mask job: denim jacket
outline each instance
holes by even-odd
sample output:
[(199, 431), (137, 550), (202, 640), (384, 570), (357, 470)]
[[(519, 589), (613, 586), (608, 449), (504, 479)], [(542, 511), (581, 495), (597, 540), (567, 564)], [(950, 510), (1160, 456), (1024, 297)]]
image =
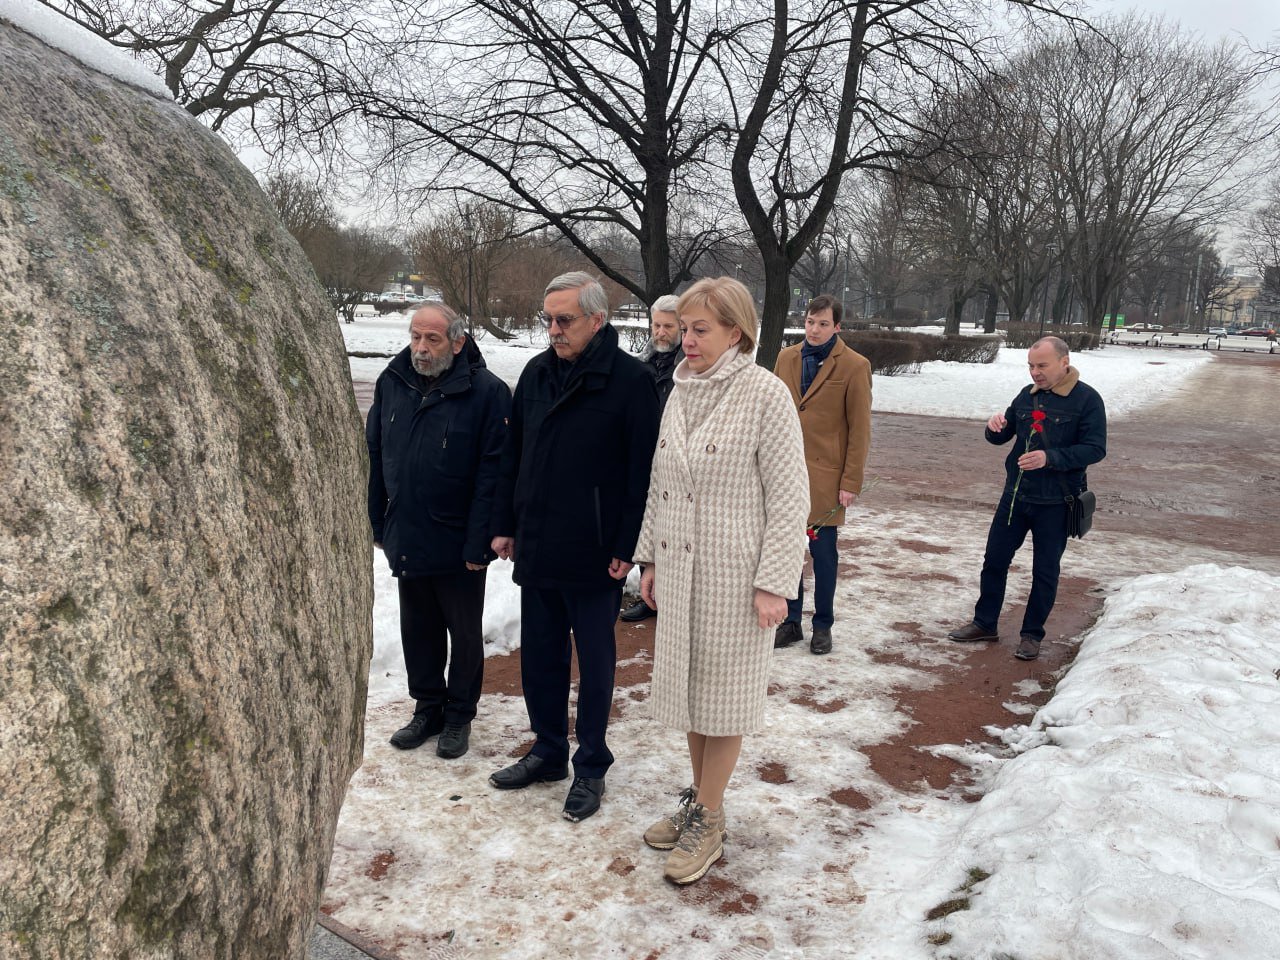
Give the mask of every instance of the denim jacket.
[[(1020, 501), (1038, 504), (1061, 503), (1066, 491), (1073, 495), (1087, 488), (1087, 467), (1106, 457), (1106, 417), (1103, 401), (1097, 391), (1081, 381), (1075, 368), (1070, 366), (1067, 376), (1051, 390), (1045, 392), (1032, 384), (1024, 388), (1012, 402), (1005, 414), (1006, 426), (1000, 432), (985, 431), (986, 440), (997, 445), (1016, 439), (1005, 462), (1006, 474), (1005, 494), (1011, 493), (1018, 482), (1019, 470), (1016, 460), (1028, 450), (1046, 450), (1047, 462), (1044, 468), (1023, 472), (1017, 495)], [(1034, 410), (1044, 411), (1044, 431), (1040, 434), (1032, 430)]]

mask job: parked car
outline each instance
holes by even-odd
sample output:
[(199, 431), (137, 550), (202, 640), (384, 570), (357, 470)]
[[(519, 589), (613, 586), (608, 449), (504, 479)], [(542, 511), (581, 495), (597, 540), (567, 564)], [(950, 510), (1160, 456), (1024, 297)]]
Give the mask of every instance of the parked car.
[(1240, 336), (1255, 336), (1271, 338), (1275, 338), (1276, 332), (1274, 328), (1264, 327), (1252, 327), (1240, 331)]
[(1221, 337), (1227, 335), (1227, 331), (1225, 327), (1210, 327), (1207, 331), (1208, 335)]

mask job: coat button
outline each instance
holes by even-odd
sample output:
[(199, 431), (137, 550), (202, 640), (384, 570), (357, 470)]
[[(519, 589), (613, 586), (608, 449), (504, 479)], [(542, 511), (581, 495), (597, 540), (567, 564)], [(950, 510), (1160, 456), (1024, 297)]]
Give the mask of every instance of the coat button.
[(667, 542), (665, 541), (661, 541), (661, 546), (662, 550), (667, 548)]
[(401, 561), (407, 561), (407, 557), (402, 555), (400, 558)]
[(805, 405), (801, 404), (798, 408), (799, 411), (804, 411), (805, 409)]
[(706, 447), (706, 452), (710, 453), (714, 453), (716, 450), (716, 445), (713, 443), (709, 443)]
[(664, 501), (668, 500), (669, 496), (668, 492), (664, 490), (662, 494), (662, 498)]
[(666, 443), (665, 439), (661, 439), (659, 445), (660, 448), (664, 448), (666, 444)]
[(685, 545), (686, 552), (691, 552), (691, 544), (687, 543)]
[(687, 496), (687, 501), (692, 502), (694, 498), (692, 493), (688, 493)]

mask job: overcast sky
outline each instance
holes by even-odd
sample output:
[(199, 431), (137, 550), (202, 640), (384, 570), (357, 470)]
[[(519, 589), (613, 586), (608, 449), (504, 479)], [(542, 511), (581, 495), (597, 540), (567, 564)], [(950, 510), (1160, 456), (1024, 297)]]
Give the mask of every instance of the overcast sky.
[(1242, 36), (1255, 49), (1271, 44), (1280, 44), (1280, 3), (1275, 0), (1091, 0), (1087, 8), (1094, 13), (1122, 13), (1130, 10), (1163, 16), (1181, 23), (1184, 28), (1199, 33), (1206, 39), (1212, 41), (1225, 37), (1234, 40)]

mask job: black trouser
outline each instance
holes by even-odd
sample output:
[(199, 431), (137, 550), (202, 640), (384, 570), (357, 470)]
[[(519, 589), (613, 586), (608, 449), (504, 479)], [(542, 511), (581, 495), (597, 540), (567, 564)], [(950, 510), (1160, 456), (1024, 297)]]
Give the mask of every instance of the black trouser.
[(613, 588), (577, 590), (523, 587), (521, 593), (521, 641), (520, 656), (523, 691), (532, 731), (537, 738), (531, 753), (559, 765), (569, 760), (568, 711), (572, 650), (576, 647), (580, 675), (574, 733), (579, 744), (572, 760), (577, 777), (602, 778), (614, 759), (606, 744), (606, 730), (613, 699), (616, 660), (615, 627), (621, 600), (621, 584)]
[[(486, 570), (425, 577), (398, 578), (402, 645), (408, 677), (409, 695), (417, 701), (417, 711), (442, 710), (446, 722), (462, 724), (474, 719), (482, 685), (484, 663), (482, 625)], [(446, 660), (448, 664), (447, 685), (445, 678)]]
[(1044, 625), (1055, 603), (1060, 571), (1060, 561), (1068, 539), (1065, 503), (1031, 504), (1019, 499), (1010, 514), (1010, 498), (1007, 492), (998, 505), (989, 531), (981, 576), (981, 594), (975, 608), (974, 622), (981, 627), (995, 633), (1004, 599), (1009, 566), (1030, 531), (1033, 547), (1032, 584), (1020, 632), (1041, 641), (1045, 635)]

